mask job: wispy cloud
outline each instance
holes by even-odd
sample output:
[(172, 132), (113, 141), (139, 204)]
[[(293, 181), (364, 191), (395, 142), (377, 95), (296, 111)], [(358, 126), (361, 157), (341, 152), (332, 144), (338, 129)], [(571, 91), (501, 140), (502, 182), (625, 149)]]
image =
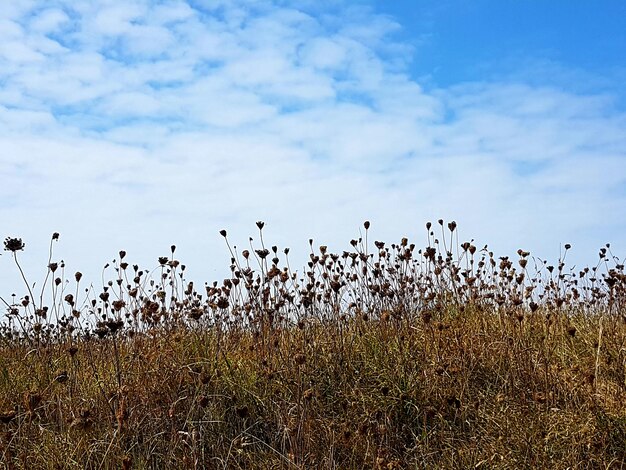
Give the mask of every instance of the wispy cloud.
[[(414, 51), (394, 36), (402, 25), (365, 7), (352, 8), (337, 2), (331, 11), (303, 2), (299, 9), (282, 2), (152, 2), (23, 1), (0, 11), (0, 206), (5, 234), (25, 237), (28, 269), (37, 276), (45, 265), (46, 239), (54, 230), (62, 233), (59, 254), (75, 269), (94, 272), (121, 248), (148, 266), (176, 242), (193, 278), (204, 280), (223, 274), (229, 258), (216, 231), (225, 227), (244, 245), (256, 219), (267, 220), (270, 238), (303, 254), (310, 235), (340, 250), (367, 217), (372, 220), (375, 237), (392, 240), (407, 234), (422, 241), (424, 221), (441, 217), (457, 219), (464, 236), (472, 236), (510, 253), (521, 244), (543, 256), (556, 256), (560, 242), (572, 242), (580, 256), (590, 261), (598, 245), (609, 240), (625, 250), (626, 115), (609, 92), (577, 89), (508, 78), (424, 89), (405, 69)], [(8, 256), (0, 258), (0, 281), (13, 283)]]

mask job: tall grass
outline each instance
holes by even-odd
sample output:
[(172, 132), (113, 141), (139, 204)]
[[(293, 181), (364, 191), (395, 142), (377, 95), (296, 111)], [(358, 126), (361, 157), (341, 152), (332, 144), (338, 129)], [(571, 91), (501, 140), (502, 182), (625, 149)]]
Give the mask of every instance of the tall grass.
[[(350, 249), (337, 254), (310, 241), (310, 261), (301, 276), (291, 269), (287, 249), (264, 245), (262, 222), (257, 222), (260, 244), (241, 251), (230, 245), (226, 231), (220, 231), (231, 254), (230, 278), (200, 287), (184, 278), (185, 267), (175, 258), (176, 246), (149, 271), (128, 263), (124, 250), (106, 271), (110, 277), (99, 290), (85, 285), (80, 272), (66, 279), (63, 264), (53, 262), (53, 247), (60, 236), (52, 235), (47, 273), (41, 292), (33, 292), (25, 278), (26, 294), (5, 302), (6, 315), (0, 329), (0, 458), (5, 468), (388, 468), (623, 468), (626, 460), (626, 277), (623, 264), (605, 245), (595, 266), (581, 270), (566, 268), (568, 246), (553, 266), (520, 249), (515, 257), (496, 257), (490, 250), (459, 241), (455, 222), (435, 224), (427, 224), (426, 243), (420, 248), (405, 239), (390, 245), (369, 239), (369, 222), (364, 223), (364, 239), (350, 240)], [(19, 255), (25, 244), (18, 238), (6, 238), (5, 248), (21, 274)]]

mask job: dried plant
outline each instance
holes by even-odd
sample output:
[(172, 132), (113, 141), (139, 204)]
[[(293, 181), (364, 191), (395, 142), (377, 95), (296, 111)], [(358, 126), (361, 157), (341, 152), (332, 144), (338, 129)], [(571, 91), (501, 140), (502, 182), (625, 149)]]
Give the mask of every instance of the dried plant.
[(125, 250), (103, 268), (102, 288), (86, 287), (80, 271), (66, 279), (64, 262), (53, 260), (57, 232), (52, 236), (45, 278), (39, 296), (35, 298), (16, 255), (26, 247), (21, 239), (9, 237), (4, 240), (27, 290), (22, 298), (1, 299), (7, 311), (0, 326), (0, 459), (9, 468), (330, 468), (618, 468), (625, 464), (626, 414), (626, 276), (623, 262), (604, 245), (595, 266), (576, 270), (566, 266), (569, 243), (553, 265), (520, 248), (516, 257), (496, 256), (488, 247), (478, 248), (473, 240), (460, 242), (457, 222), (426, 223), (425, 243), (371, 241), (372, 223), (365, 221), (363, 236), (350, 241), (346, 250), (336, 252), (309, 239), (310, 253), (303, 271), (291, 270), (288, 248), (266, 245), (263, 221), (256, 222), (260, 242), (241, 250), (229, 243), (227, 230), (220, 230), (231, 256), (230, 277), (201, 286), (185, 278), (185, 265), (175, 258), (176, 245), (149, 270), (130, 263)]

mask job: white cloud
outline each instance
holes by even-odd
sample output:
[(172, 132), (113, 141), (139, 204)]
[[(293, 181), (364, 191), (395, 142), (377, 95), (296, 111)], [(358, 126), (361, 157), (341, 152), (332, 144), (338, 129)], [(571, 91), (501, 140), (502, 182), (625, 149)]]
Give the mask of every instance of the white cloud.
[[(614, 107), (610, 96), (510, 81), (473, 83), (426, 91), (401, 69), (410, 58), (410, 48), (389, 36), (399, 25), (366, 9), (338, 8), (342, 16), (308, 13), (269, 2), (209, 2), (201, 8), (179, 0), (160, 4), (111, 1), (99, 8), (90, 2), (58, 2), (53, 9), (39, 11), (40, 1), (4, 14), (2, 37), (19, 45), (0, 50), (4, 66), (0, 68), (0, 208), (5, 236), (22, 236), (28, 244), (23, 255), (28, 272), (37, 279), (47, 261), (47, 239), (54, 230), (62, 233), (57, 255), (98, 282), (100, 266), (124, 248), (141, 264), (150, 266), (175, 243), (191, 277), (201, 281), (224, 275), (229, 257), (216, 231), (225, 227), (238, 245), (245, 245), (257, 219), (267, 220), (268, 239), (291, 247), (304, 258), (309, 236), (340, 251), (366, 218), (373, 221), (373, 237), (392, 241), (409, 234), (422, 244), (426, 219), (457, 218), (463, 238), (476, 237), (509, 254), (521, 246), (553, 258), (561, 241), (573, 243), (581, 258), (589, 260), (598, 244), (611, 240), (624, 251), (626, 239), (619, 227), (626, 213), (626, 163), (626, 114)], [(0, 281), (9, 287), (16, 284), (9, 257), (0, 257)]]
[(70, 20), (69, 16), (62, 10), (57, 8), (49, 8), (38, 13), (30, 22), (29, 28), (32, 32), (36, 32), (44, 34), (52, 33), (58, 31), (61, 27), (63, 25)]
[(142, 17), (145, 12), (145, 6), (141, 5), (136, 2), (126, 2), (122, 3), (115, 3), (109, 7), (99, 8), (90, 25), (90, 29), (93, 33), (100, 34), (104, 36), (116, 36), (126, 34), (134, 28), (133, 21)]

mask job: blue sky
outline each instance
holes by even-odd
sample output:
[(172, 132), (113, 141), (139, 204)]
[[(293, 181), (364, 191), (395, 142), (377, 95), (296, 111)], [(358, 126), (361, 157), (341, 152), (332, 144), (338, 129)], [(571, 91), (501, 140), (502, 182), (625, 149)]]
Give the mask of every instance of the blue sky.
[[(461, 238), (488, 244), (499, 254), (513, 255), (519, 247), (554, 261), (564, 242), (575, 247), (568, 258), (577, 263), (595, 263), (597, 249), (610, 241), (617, 256), (626, 256), (626, 62), (625, 6), (618, 1), (393, 1), (150, 1), (26, 0), (5, 5), (0, 13), (0, 204), (3, 236), (21, 236), (28, 245), (21, 256), (29, 279), (39, 282), (45, 277), (48, 240), (53, 231), (62, 233), (54, 258), (65, 260), (70, 277), (78, 269), (98, 285), (101, 267), (124, 248), (131, 262), (149, 268), (175, 244), (191, 280), (209, 281), (226, 275), (230, 257), (217, 231), (227, 229), (236, 245), (247, 246), (249, 236), (256, 237), (255, 220), (266, 220), (267, 241), (292, 248), (292, 267), (305, 264), (309, 237), (340, 252), (368, 218), (372, 222), (371, 237), (391, 242), (407, 235), (419, 245), (426, 243), (424, 223), (441, 218), (458, 221)], [(20, 288), (17, 273), (6, 253), (0, 259), (0, 295)]]
[[(624, 52), (626, 48), (626, 36), (624, 25), (626, 18), (626, 2), (606, 0), (595, 2), (556, 0), (548, 2), (532, 1), (507, 1), (499, 2), (491, 0), (461, 1), (428, 1), (375, 2), (376, 10), (395, 16), (402, 24), (401, 37), (415, 45), (415, 58), (409, 70), (416, 79), (428, 77), (438, 86), (448, 86), (459, 82), (519, 74), (527, 80), (550, 80), (550, 74), (560, 67), (562, 73), (575, 71), (602, 76), (624, 92), (617, 79), (624, 77)], [(528, 70), (530, 64), (538, 65), (543, 64), (543, 68)], [(556, 82), (562, 77), (551, 77)]]

